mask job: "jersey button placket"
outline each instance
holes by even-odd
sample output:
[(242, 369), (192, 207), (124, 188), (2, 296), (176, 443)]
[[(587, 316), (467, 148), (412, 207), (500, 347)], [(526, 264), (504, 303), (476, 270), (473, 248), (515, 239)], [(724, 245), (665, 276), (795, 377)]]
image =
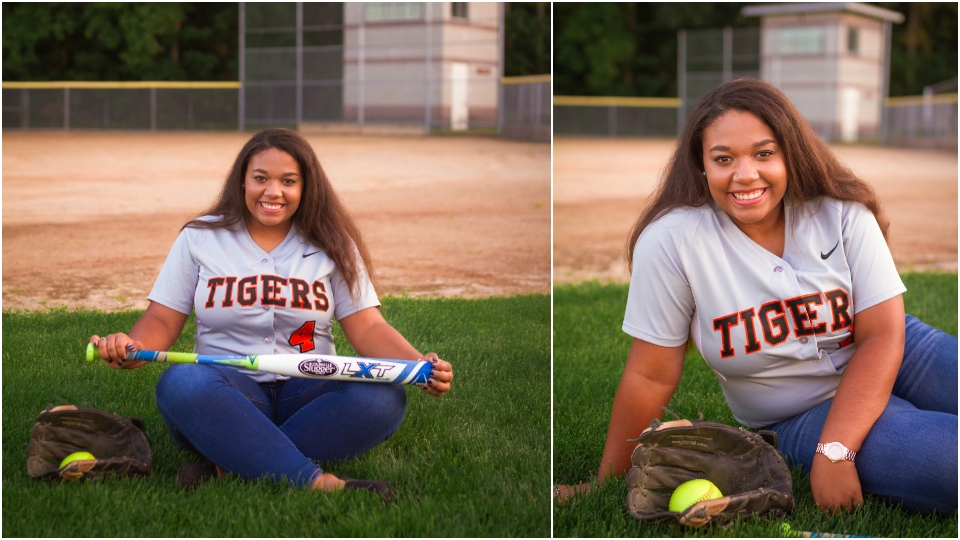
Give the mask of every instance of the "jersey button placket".
[[(264, 313), (264, 317), (269, 317), (269, 321), (266, 321), (271, 329), (274, 327), (274, 319), (275, 311), (271, 310), (272, 306), (264, 304), (262, 306)], [(269, 257), (263, 257), (260, 261), (262, 264), (270, 266), (265, 271), (266, 273), (275, 274), (275, 265)], [(264, 337), (263, 340), (264, 344), (269, 345), (274, 341), (271, 337)], [(261, 297), (261, 302), (264, 300)]]
[[(773, 267), (773, 273), (780, 275), (788, 276), (792, 276), (795, 283), (797, 278), (782, 265), (778, 264)], [(810, 341), (808, 337), (801, 337), (797, 340), (801, 345), (806, 346)], [(813, 360), (815, 361), (819, 361), (819, 356)]]
[[(261, 263), (266, 264), (270, 263), (271, 262), (269, 258), (265, 257), (261, 259)], [(270, 311), (270, 306), (265, 304), (261, 306), (265, 312)], [(270, 272), (270, 273), (274, 273), (274, 265), (271, 265)], [(265, 339), (265, 343), (269, 343), (269, 339)]]

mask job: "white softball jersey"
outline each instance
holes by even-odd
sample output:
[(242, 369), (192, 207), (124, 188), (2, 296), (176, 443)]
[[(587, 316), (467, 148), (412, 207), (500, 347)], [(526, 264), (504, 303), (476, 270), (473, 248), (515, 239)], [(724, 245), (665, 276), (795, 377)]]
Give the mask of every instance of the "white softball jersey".
[[(322, 250), (305, 242), (294, 225), (283, 241), (269, 253), (260, 248), (242, 223), (236, 230), (184, 228), (174, 243), (148, 299), (184, 314), (196, 312), (196, 338), (195, 353), (225, 355), (298, 354), (302, 353), (336, 355), (332, 331), (333, 322), (366, 308), (381, 305), (361, 263), (361, 293), (355, 300), (351, 298), (348, 284), (341, 276), (332, 259)], [(241, 370), (260, 383), (284, 380), (289, 377), (246, 370)]]
[(873, 213), (859, 203), (821, 199), (797, 206), (785, 198), (786, 237), (783, 257), (778, 257), (752, 241), (713, 201), (701, 207), (685, 207), (671, 211), (648, 225), (637, 241), (633, 257), (633, 267), (623, 330), (632, 337), (665, 347), (682, 346), (690, 337), (718, 378), (726, 400), (737, 421), (753, 429), (767, 426), (796, 416), (834, 396), (845, 366), (856, 348), (853, 315), (906, 291)]

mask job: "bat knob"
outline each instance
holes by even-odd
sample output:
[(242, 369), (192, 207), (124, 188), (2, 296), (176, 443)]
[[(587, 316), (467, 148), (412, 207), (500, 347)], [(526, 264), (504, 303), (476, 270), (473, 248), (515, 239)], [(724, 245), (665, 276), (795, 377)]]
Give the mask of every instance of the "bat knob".
[(86, 360), (89, 361), (93, 361), (95, 357), (95, 349), (93, 343), (88, 343), (86, 349)]

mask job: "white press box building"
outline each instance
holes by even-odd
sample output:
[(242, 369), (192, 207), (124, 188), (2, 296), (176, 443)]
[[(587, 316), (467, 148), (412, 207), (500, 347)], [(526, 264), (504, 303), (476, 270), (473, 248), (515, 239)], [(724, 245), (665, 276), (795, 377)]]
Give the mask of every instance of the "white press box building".
[(850, 142), (862, 139), (877, 139), (882, 128), (884, 104), (888, 94), (892, 23), (903, 23), (904, 17), (900, 13), (861, 3), (787, 3), (746, 7), (741, 11), (745, 16), (761, 16), (760, 77), (778, 87), (791, 99), (814, 129), (828, 140), (837, 139)]

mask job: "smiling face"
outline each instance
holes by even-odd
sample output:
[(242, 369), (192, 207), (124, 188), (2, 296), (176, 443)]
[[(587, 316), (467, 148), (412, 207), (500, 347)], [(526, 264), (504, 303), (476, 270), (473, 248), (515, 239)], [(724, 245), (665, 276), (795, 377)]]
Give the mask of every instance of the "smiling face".
[(299, 205), (303, 188), (303, 181), (299, 164), (290, 154), (275, 148), (270, 148), (251, 157), (249, 161), (244, 179), (245, 201), (249, 214), (246, 221), (252, 236), (262, 233), (281, 234), (285, 236), (291, 227), (293, 217)]
[(764, 236), (781, 226), (782, 202), (787, 186), (786, 166), (782, 151), (770, 127), (758, 117), (748, 112), (731, 110), (718, 118), (703, 130), (703, 162), (709, 189), (714, 200), (733, 220), (736, 225), (752, 238), (756, 235)]

